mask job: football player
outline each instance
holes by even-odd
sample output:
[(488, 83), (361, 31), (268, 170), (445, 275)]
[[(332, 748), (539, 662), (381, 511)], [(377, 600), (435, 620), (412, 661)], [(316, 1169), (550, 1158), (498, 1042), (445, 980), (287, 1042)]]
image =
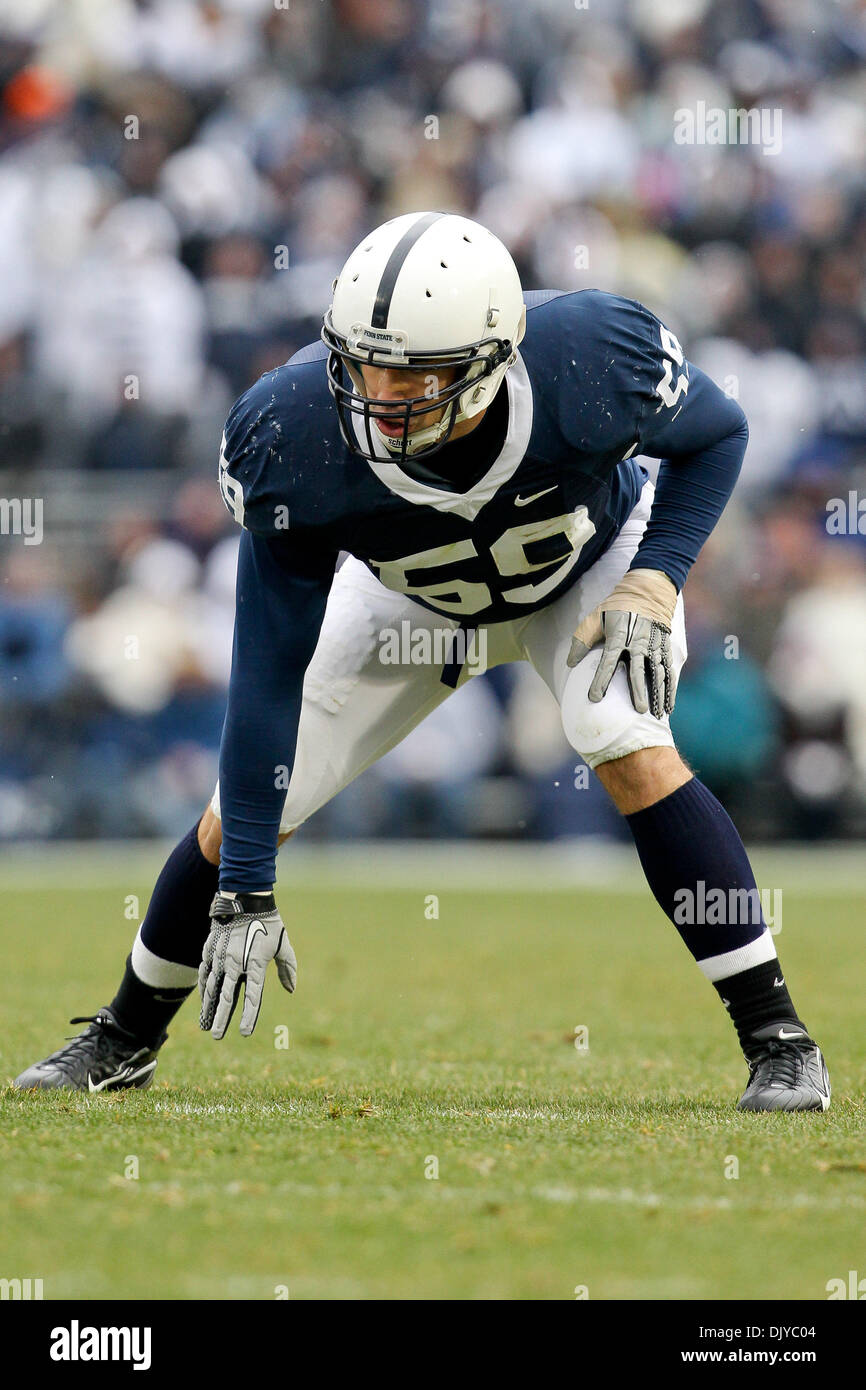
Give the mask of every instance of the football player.
[[(428, 211), (396, 217), (363, 238), (336, 279), (321, 338), (251, 386), (230, 411), (218, 464), (222, 495), (241, 528), (232, 673), (215, 798), (163, 867), (116, 996), (68, 1046), (18, 1076), (17, 1086), (102, 1091), (150, 1084), (170, 1020), (199, 979), (202, 1028), (222, 1038), (244, 985), (241, 1034), (253, 1032), (271, 959), (286, 990), (295, 988), (296, 960), (273, 896), (277, 844), (405, 735), (481, 665), (465, 659), (483, 628), (487, 665), (528, 660), (559, 702), (565, 734), (627, 819), (649, 886), (731, 1017), (750, 1070), (742, 1110), (825, 1110), (831, 1094), (824, 1059), (792, 1003), (741, 839), (725, 810), (676, 753), (669, 720), (686, 647), (681, 587), (736, 484), (749, 433), (743, 411), (686, 358), (675, 336), (641, 304), (600, 291), (523, 293), (509, 252), (487, 229), (461, 216)], [(448, 655), (440, 664), (383, 661), (382, 636), (407, 622), (412, 633), (449, 634)], [(638, 456), (661, 459), (654, 488)]]

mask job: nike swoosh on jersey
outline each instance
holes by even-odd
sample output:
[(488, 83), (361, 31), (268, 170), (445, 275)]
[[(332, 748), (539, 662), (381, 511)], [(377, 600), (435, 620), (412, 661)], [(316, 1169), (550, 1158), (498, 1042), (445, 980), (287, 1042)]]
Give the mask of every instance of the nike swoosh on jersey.
[(265, 925), (260, 920), (254, 920), (248, 924), (245, 942), (242, 968), (244, 972), (247, 970), (249, 956), (254, 939), (259, 933), (267, 935)]
[(514, 499), (514, 505), (518, 507), (525, 506), (556, 489), (558, 485), (554, 485), (524, 498), (517, 495)]
[(780, 978), (776, 977), (774, 981), (773, 987), (783, 987), (785, 982), (784, 983), (784, 978)]

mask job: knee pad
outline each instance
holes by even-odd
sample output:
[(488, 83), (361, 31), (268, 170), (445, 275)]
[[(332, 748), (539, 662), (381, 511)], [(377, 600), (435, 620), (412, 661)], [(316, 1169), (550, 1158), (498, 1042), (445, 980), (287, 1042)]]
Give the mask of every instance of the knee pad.
[(601, 657), (601, 647), (571, 671), (564, 689), (561, 704), (562, 726), (569, 742), (591, 768), (647, 747), (674, 745), (668, 718), (658, 719), (650, 714), (639, 714), (632, 705), (625, 668), (619, 666), (606, 693), (599, 703), (589, 701), (588, 692)]

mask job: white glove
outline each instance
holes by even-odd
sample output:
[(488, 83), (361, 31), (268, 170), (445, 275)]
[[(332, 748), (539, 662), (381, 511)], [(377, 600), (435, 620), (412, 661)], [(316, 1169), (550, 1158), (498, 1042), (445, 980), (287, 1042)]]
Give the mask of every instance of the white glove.
[(578, 624), (566, 663), (573, 668), (600, 642), (604, 641), (604, 650), (589, 691), (589, 699), (595, 703), (602, 699), (620, 662), (626, 664), (632, 704), (639, 713), (651, 712), (657, 719), (672, 712), (675, 695), (675, 686), (670, 638), (672, 619), (678, 596), (676, 587), (664, 572), (648, 569), (635, 569), (627, 572), (608, 598)]
[(245, 986), (240, 1031), (243, 1036), (249, 1036), (255, 1027), (259, 1016), (267, 964), (274, 959), (281, 984), (290, 994), (296, 988), (297, 962), (272, 894), (238, 894), (234, 897), (217, 893), (210, 910), (212, 928), (205, 944), (199, 974), (199, 986), (202, 1002), (199, 1026), (219, 1040), (224, 1036), (236, 1007), (242, 982)]

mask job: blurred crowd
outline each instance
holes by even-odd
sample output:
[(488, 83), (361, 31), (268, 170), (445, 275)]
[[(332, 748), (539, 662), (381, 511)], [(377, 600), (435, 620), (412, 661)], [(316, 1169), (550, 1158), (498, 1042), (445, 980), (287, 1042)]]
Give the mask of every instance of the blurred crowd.
[[(213, 784), (230, 657), (236, 535), (215, 486), (217, 444), (228, 406), (247, 385), (317, 335), (332, 281), (348, 251), (373, 224), (415, 207), (461, 211), (489, 225), (512, 249), (526, 287), (607, 288), (641, 299), (677, 333), (690, 356), (745, 408), (752, 437), (739, 490), (686, 587), (690, 648), (673, 722), (682, 751), (755, 837), (859, 836), (866, 826), (866, 15), (862, 0), (322, 0), (8, 0), (0, 6), (0, 499), (44, 499), (43, 539), (0, 533), (0, 838), (175, 834), (192, 824)], [(512, 668), (473, 682), (311, 824), (308, 834), (621, 834), (615, 815), (563, 739), (554, 703), (532, 673)], [(674, 138), (681, 111), (780, 111), (779, 146)]]

